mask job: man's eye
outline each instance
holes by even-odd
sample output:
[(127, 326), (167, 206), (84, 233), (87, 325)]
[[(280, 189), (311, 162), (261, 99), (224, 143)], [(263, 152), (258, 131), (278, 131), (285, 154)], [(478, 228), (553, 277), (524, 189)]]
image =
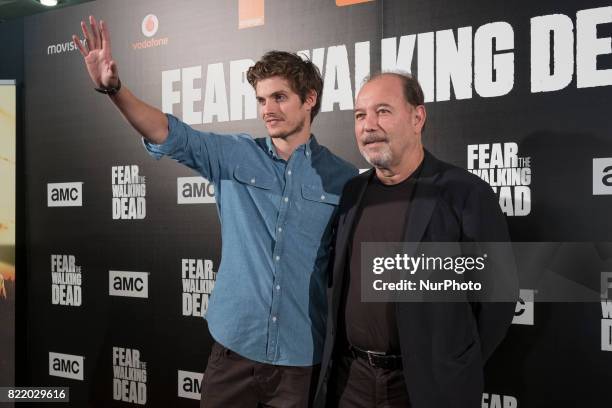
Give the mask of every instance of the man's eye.
[(276, 98), (277, 101), (284, 101), (286, 98), (286, 96), (284, 95), (277, 95)]
[(263, 99), (257, 99), (257, 103), (260, 105), (264, 105), (265, 104), (265, 100)]
[(362, 120), (365, 116), (364, 114), (360, 113), (356, 114), (355, 115), (355, 119), (358, 120)]
[(380, 114), (386, 114), (390, 113), (389, 109), (381, 108), (376, 111)]

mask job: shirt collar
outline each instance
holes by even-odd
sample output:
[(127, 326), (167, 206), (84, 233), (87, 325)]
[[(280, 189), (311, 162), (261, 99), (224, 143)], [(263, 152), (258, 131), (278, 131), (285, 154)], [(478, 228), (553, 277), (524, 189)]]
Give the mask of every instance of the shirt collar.
[[(309, 140), (304, 144), (298, 146), (295, 151), (302, 151), (305, 156), (310, 157), (312, 154), (317, 152), (320, 146), (315, 137), (312, 133)], [(268, 136), (266, 139), (266, 144), (269, 154), (276, 158), (281, 158), (277, 154), (276, 149), (272, 141), (272, 138)]]

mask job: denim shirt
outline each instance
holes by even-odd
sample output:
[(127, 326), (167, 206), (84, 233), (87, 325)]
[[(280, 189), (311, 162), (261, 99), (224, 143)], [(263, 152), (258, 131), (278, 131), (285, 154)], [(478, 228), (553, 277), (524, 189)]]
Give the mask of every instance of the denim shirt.
[(358, 173), (357, 169), (318, 144), (313, 135), (306, 144), (298, 147), (287, 162), (277, 155), (270, 138), (252, 138), (246, 134), (222, 135), (195, 130), (169, 114), (169, 136), (161, 146), (144, 142), (146, 148), (155, 159), (167, 155), (196, 171), (215, 185), (216, 203), (221, 221), (222, 255), (213, 292), (209, 301), (206, 317), (211, 335), (216, 341), (240, 355), (259, 362), (278, 365), (307, 366), (320, 363), (325, 333), (327, 310), (326, 292), (333, 223), (342, 189), (346, 182)]

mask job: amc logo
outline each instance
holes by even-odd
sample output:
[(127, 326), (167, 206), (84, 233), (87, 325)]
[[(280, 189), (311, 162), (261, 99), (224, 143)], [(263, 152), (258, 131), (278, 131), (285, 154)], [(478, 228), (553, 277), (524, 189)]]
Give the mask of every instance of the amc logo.
[(513, 324), (530, 325), (534, 325), (534, 295), (535, 291), (530, 289), (520, 289), (519, 299), (516, 305), (514, 317), (512, 323)]
[(68, 183), (47, 183), (47, 189), (48, 207), (69, 207), (82, 206), (82, 182), (70, 182)]
[(148, 272), (112, 271), (109, 271), (109, 295), (114, 296), (132, 297), (141, 298), (148, 298)]
[(593, 158), (593, 195), (612, 195), (612, 158)]
[(187, 398), (197, 400), (201, 400), (201, 389), (202, 385), (203, 373), (199, 373), (186, 371), (178, 370), (178, 396), (183, 398)]
[(177, 204), (192, 204), (215, 203), (215, 190), (214, 185), (204, 178), (200, 177), (179, 177), (177, 180)]
[(83, 362), (84, 358), (81, 356), (49, 352), (49, 375), (52, 376), (67, 378), (83, 381), (84, 377), (83, 372)]

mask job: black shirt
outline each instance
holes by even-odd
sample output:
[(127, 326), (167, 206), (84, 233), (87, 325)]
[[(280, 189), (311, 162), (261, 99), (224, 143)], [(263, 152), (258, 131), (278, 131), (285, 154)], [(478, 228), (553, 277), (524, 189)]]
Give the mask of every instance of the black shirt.
[(385, 185), (374, 174), (368, 183), (362, 199), (351, 242), (346, 277), (343, 294), (343, 314), (346, 340), (349, 344), (362, 349), (396, 354), (400, 354), (395, 307), (395, 302), (361, 302), (361, 242), (402, 242), (416, 178), (419, 172), (420, 167), (409, 177), (400, 183), (393, 185)]

